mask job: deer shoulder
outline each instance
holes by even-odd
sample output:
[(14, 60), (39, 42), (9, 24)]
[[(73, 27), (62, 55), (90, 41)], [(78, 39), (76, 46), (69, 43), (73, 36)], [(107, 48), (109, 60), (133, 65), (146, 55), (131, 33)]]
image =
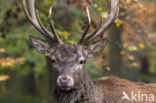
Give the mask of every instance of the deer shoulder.
[[(103, 77), (95, 81), (94, 82), (97, 87), (101, 88), (102, 94), (103, 92), (104, 103), (114, 103), (118, 102), (125, 103), (129, 103), (129, 101), (121, 101), (121, 99), (123, 96), (123, 92), (127, 93), (127, 95), (131, 96), (132, 91), (133, 92), (137, 94), (139, 93), (142, 94), (151, 94), (156, 95), (156, 84), (154, 83), (148, 84), (141, 82), (133, 82), (128, 80), (113, 76), (109, 76), (111, 77)], [(152, 103), (156, 103), (156, 102), (152, 102)], [(146, 102), (149, 103), (149, 102), (150, 101)], [(133, 103), (135, 103), (134, 101)], [(145, 103), (144, 101), (143, 103)]]

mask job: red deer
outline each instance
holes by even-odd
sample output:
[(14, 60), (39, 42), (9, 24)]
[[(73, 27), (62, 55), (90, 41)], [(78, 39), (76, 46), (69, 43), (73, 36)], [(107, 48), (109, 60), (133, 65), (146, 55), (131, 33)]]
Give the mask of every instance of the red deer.
[(118, 10), (118, 0), (111, 0), (109, 17), (105, 24), (102, 27), (102, 19), (97, 27), (93, 33), (88, 33), (90, 26), (90, 17), (89, 13), (88, 8), (86, 8), (88, 16), (88, 23), (87, 27), (78, 43), (73, 45), (69, 44), (63, 42), (56, 33), (52, 20), (52, 8), (50, 8), (49, 13), (49, 17), (48, 22), (51, 29), (51, 32), (43, 25), (39, 17), (39, 14), (35, 8), (35, 0), (23, 0), (23, 5), (25, 13), (28, 19), (36, 29), (53, 42), (53, 44), (45, 41), (33, 36), (30, 36), (30, 39), (33, 45), (37, 50), (40, 53), (50, 58), (54, 70), (56, 74), (54, 78), (55, 82), (51, 97), (51, 103), (156, 103), (156, 89), (156, 84), (148, 84), (133, 82), (113, 76), (102, 78), (96, 81), (92, 81), (87, 72), (84, 66), (85, 63), (88, 58), (99, 55), (102, 51), (108, 42), (108, 38), (98, 38), (96, 42), (91, 42), (96, 38), (102, 35), (111, 25), (114, 21), (116, 17)]

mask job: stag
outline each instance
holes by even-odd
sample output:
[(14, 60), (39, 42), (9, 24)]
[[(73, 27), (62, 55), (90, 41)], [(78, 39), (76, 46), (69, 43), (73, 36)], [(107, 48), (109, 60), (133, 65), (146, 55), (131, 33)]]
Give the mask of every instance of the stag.
[(91, 24), (91, 20), (88, 8), (86, 8), (88, 17), (88, 22), (87, 27), (78, 43), (73, 45), (69, 44), (63, 42), (56, 33), (55, 28), (52, 21), (52, 7), (50, 8), (49, 13), (48, 21), (51, 31), (48, 30), (42, 23), (40, 19), (38, 11), (35, 8), (35, 0), (23, 0), (24, 11), (28, 19), (35, 28), (50, 40), (52, 41), (52, 44), (33, 36), (30, 36), (30, 39), (33, 45), (37, 50), (40, 53), (50, 58), (55, 74), (54, 81), (55, 81), (53, 89), (51, 96), (51, 103), (137, 103), (141, 100), (133, 97), (134, 101), (128, 96), (131, 96), (131, 91), (136, 92), (141, 98), (141, 93), (148, 94), (146, 95), (150, 96), (151, 101), (146, 101), (150, 99), (144, 97), (140, 103), (156, 103), (154, 96), (156, 96), (156, 84), (148, 84), (132, 82), (127, 80), (116, 77), (111, 76), (102, 78), (96, 81), (92, 81), (87, 72), (84, 66), (85, 63), (88, 58), (99, 55), (102, 51), (108, 42), (108, 38), (97, 38), (103, 34), (111, 25), (114, 21), (118, 12), (118, 0), (111, 0), (109, 18), (102, 27), (102, 18), (96, 29), (92, 33), (88, 33)]

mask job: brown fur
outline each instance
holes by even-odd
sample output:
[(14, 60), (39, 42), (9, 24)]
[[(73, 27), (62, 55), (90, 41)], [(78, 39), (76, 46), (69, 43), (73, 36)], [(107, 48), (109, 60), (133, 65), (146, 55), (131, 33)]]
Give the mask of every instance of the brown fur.
[[(152, 103), (156, 103), (156, 84), (149, 84), (141, 83), (133, 82), (123, 79), (116, 77), (107, 77), (109, 78), (101, 79), (95, 82), (95, 86), (96, 85), (100, 88), (101, 88), (102, 91), (104, 96), (103, 97), (103, 103), (130, 103), (130, 101), (125, 100), (121, 101), (121, 97), (123, 96), (122, 91), (125, 91), (129, 96), (130, 94), (130, 92), (133, 91), (136, 93), (139, 92), (143, 94), (152, 94), (150, 93), (154, 94), (155, 98), (155, 102), (150, 102)], [(139, 102), (142, 103), (151, 103), (149, 102)], [(137, 102), (131, 102), (134, 103), (139, 103)]]
[[(65, 92), (61, 91), (57, 88), (54, 90), (52, 98), (53, 98), (51, 103), (151, 103), (149, 102), (131, 102), (127, 100), (121, 100), (122, 96), (123, 96), (122, 91), (125, 91), (129, 96), (131, 91), (149, 94), (155, 94), (153, 95), (156, 96), (156, 88), (156, 84), (149, 84), (133, 82), (123, 79), (116, 77), (108, 77), (100, 79), (96, 81), (92, 82), (87, 73), (86, 71), (80, 85), (76, 88), (75, 89), (68, 92)], [(152, 103), (156, 103), (156, 102), (151, 102)], [(155, 100), (156, 100), (156, 97), (155, 97)]]
[(62, 91), (58, 88), (56, 87), (53, 92), (52, 94), (52, 98), (51, 103), (103, 103), (101, 102), (102, 98), (101, 100), (102, 96), (101, 89), (99, 88), (95, 85), (94, 84), (88, 75), (86, 71), (86, 69), (84, 73), (81, 73), (83, 74), (79, 77), (81, 77), (80, 80), (80, 85), (79, 83), (76, 87), (69, 91)]

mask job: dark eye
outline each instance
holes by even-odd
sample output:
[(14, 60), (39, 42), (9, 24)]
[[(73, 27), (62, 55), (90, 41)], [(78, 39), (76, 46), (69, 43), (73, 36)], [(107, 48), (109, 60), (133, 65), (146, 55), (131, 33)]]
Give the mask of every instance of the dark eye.
[(52, 59), (52, 63), (56, 63), (56, 60)]
[(79, 62), (81, 65), (84, 64), (85, 61), (84, 60), (80, 60)]

